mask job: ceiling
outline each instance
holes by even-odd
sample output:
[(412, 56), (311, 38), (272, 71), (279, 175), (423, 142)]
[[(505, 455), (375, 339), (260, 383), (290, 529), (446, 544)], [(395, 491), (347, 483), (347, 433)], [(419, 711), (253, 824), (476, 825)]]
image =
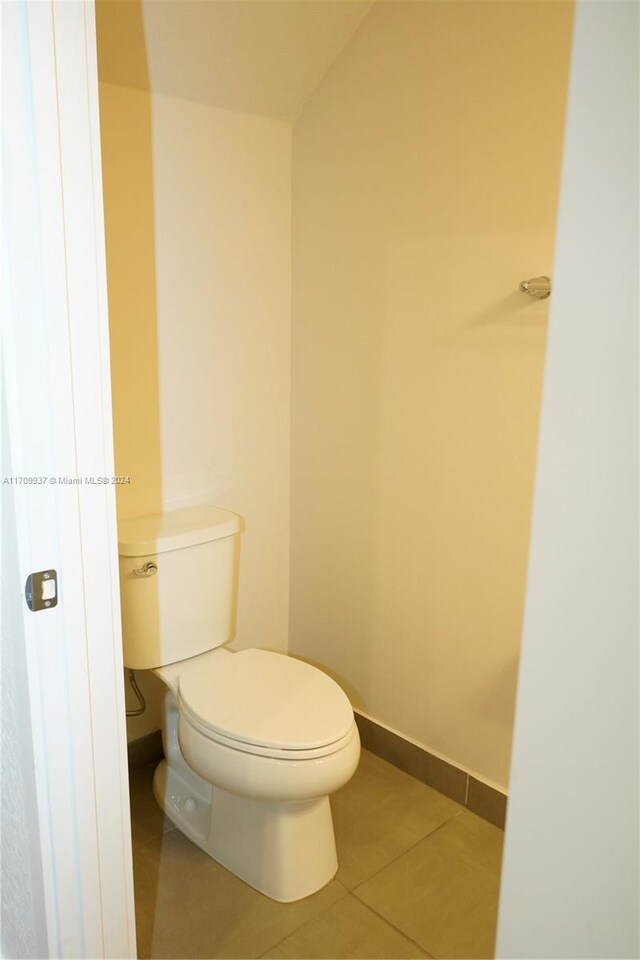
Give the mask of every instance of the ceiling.
[(234, 110), (286, 119), (294, 118), (369, 11), (374, 0), (96, 0), (99, 72), (101, 80)]

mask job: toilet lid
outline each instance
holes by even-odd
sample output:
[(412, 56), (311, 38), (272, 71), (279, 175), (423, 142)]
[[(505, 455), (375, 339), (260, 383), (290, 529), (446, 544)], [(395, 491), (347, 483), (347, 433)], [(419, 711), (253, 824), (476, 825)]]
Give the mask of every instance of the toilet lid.
[(351, 704), (339, 685), (317, 668), (285, 655), (258, 649), (248, 649), (208, 664), (195, 664), (179, 676), (178, 702), (185, 716), (200, 726), (238, 742), (286, 750), (307, 750), (331, 744), (346, 736), (355, 722)]

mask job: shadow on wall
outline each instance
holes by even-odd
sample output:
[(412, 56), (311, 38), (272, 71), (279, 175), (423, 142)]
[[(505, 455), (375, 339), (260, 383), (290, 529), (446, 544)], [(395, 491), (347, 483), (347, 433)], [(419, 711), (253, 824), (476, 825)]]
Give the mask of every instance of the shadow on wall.
[(295, 658), (309, 664), (331, 677), (343, 690), (350, 700), (352, 705), (355, 709), (368, 713), (368, 705), (361, 695), (359, 691), (350, 681), (345, 675), (333, 669), (324, 662), (319, 660), (298, 654), (295, 654)]
[[(108, 57), (113, 55), (113, 46), (107, 50), (100, 37), (112, 34), (105, 26), (107, 19), (117, 15), (123, 45), (136, 48), (139, 67), (139, 89), (133, 91), (108, 83), (100, 82), (100, 115), (110, 338), (112, 393), (116, 474), (131, 480), (116, 487), (118, 520), (160, 512), (162, 505), (156, 283), (154, 194), (151, 102), (149, 92), (142, 8), (139, 0), (131, 0), (126, 5), (97, 0), (96, 15), (99, 77), (105, 74)], [(128, 722), (129, 740), (159, 728), (162, 684), (147, 672), (139, 678), (149, 706), (145, 714)], [(128, 707), (137, 706), (132, 696)]]
[(507, 323), (516, 324), (515, 330), (520, 330), (524, 327), (545, 330), (547, 326), (549, 306), (548, 301), (542, 300), (533, 300), (525, 294), (516, 290), (464, 322), (466, 327), (481, 327)]

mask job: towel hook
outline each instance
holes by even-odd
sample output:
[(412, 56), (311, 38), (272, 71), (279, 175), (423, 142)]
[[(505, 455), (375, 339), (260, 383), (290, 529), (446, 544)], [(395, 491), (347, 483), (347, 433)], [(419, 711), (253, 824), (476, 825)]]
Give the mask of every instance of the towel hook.
[(541, 276), (522, 281), (519, 285), (519, 290), (538, 300), (549, 298), (551, 291), (551, 281), (549, 277), (545, 276)]

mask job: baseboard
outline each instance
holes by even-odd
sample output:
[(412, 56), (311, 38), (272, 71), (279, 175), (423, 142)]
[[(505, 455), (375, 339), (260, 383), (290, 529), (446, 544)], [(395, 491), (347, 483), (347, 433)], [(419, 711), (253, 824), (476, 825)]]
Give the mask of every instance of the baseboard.
[(499, 828), (504, 829), (508, 797), (504, 793), (478, 779), (460, 768), (390, 730), (356, 711), (356, 719), (363, 747), (424, 783), (451, 798)]
[(128, 764), (129, 770), (139, 769), (164, 758), (164, 754), (161, 731), (158, 730), (132, 741), (128, 742)]

